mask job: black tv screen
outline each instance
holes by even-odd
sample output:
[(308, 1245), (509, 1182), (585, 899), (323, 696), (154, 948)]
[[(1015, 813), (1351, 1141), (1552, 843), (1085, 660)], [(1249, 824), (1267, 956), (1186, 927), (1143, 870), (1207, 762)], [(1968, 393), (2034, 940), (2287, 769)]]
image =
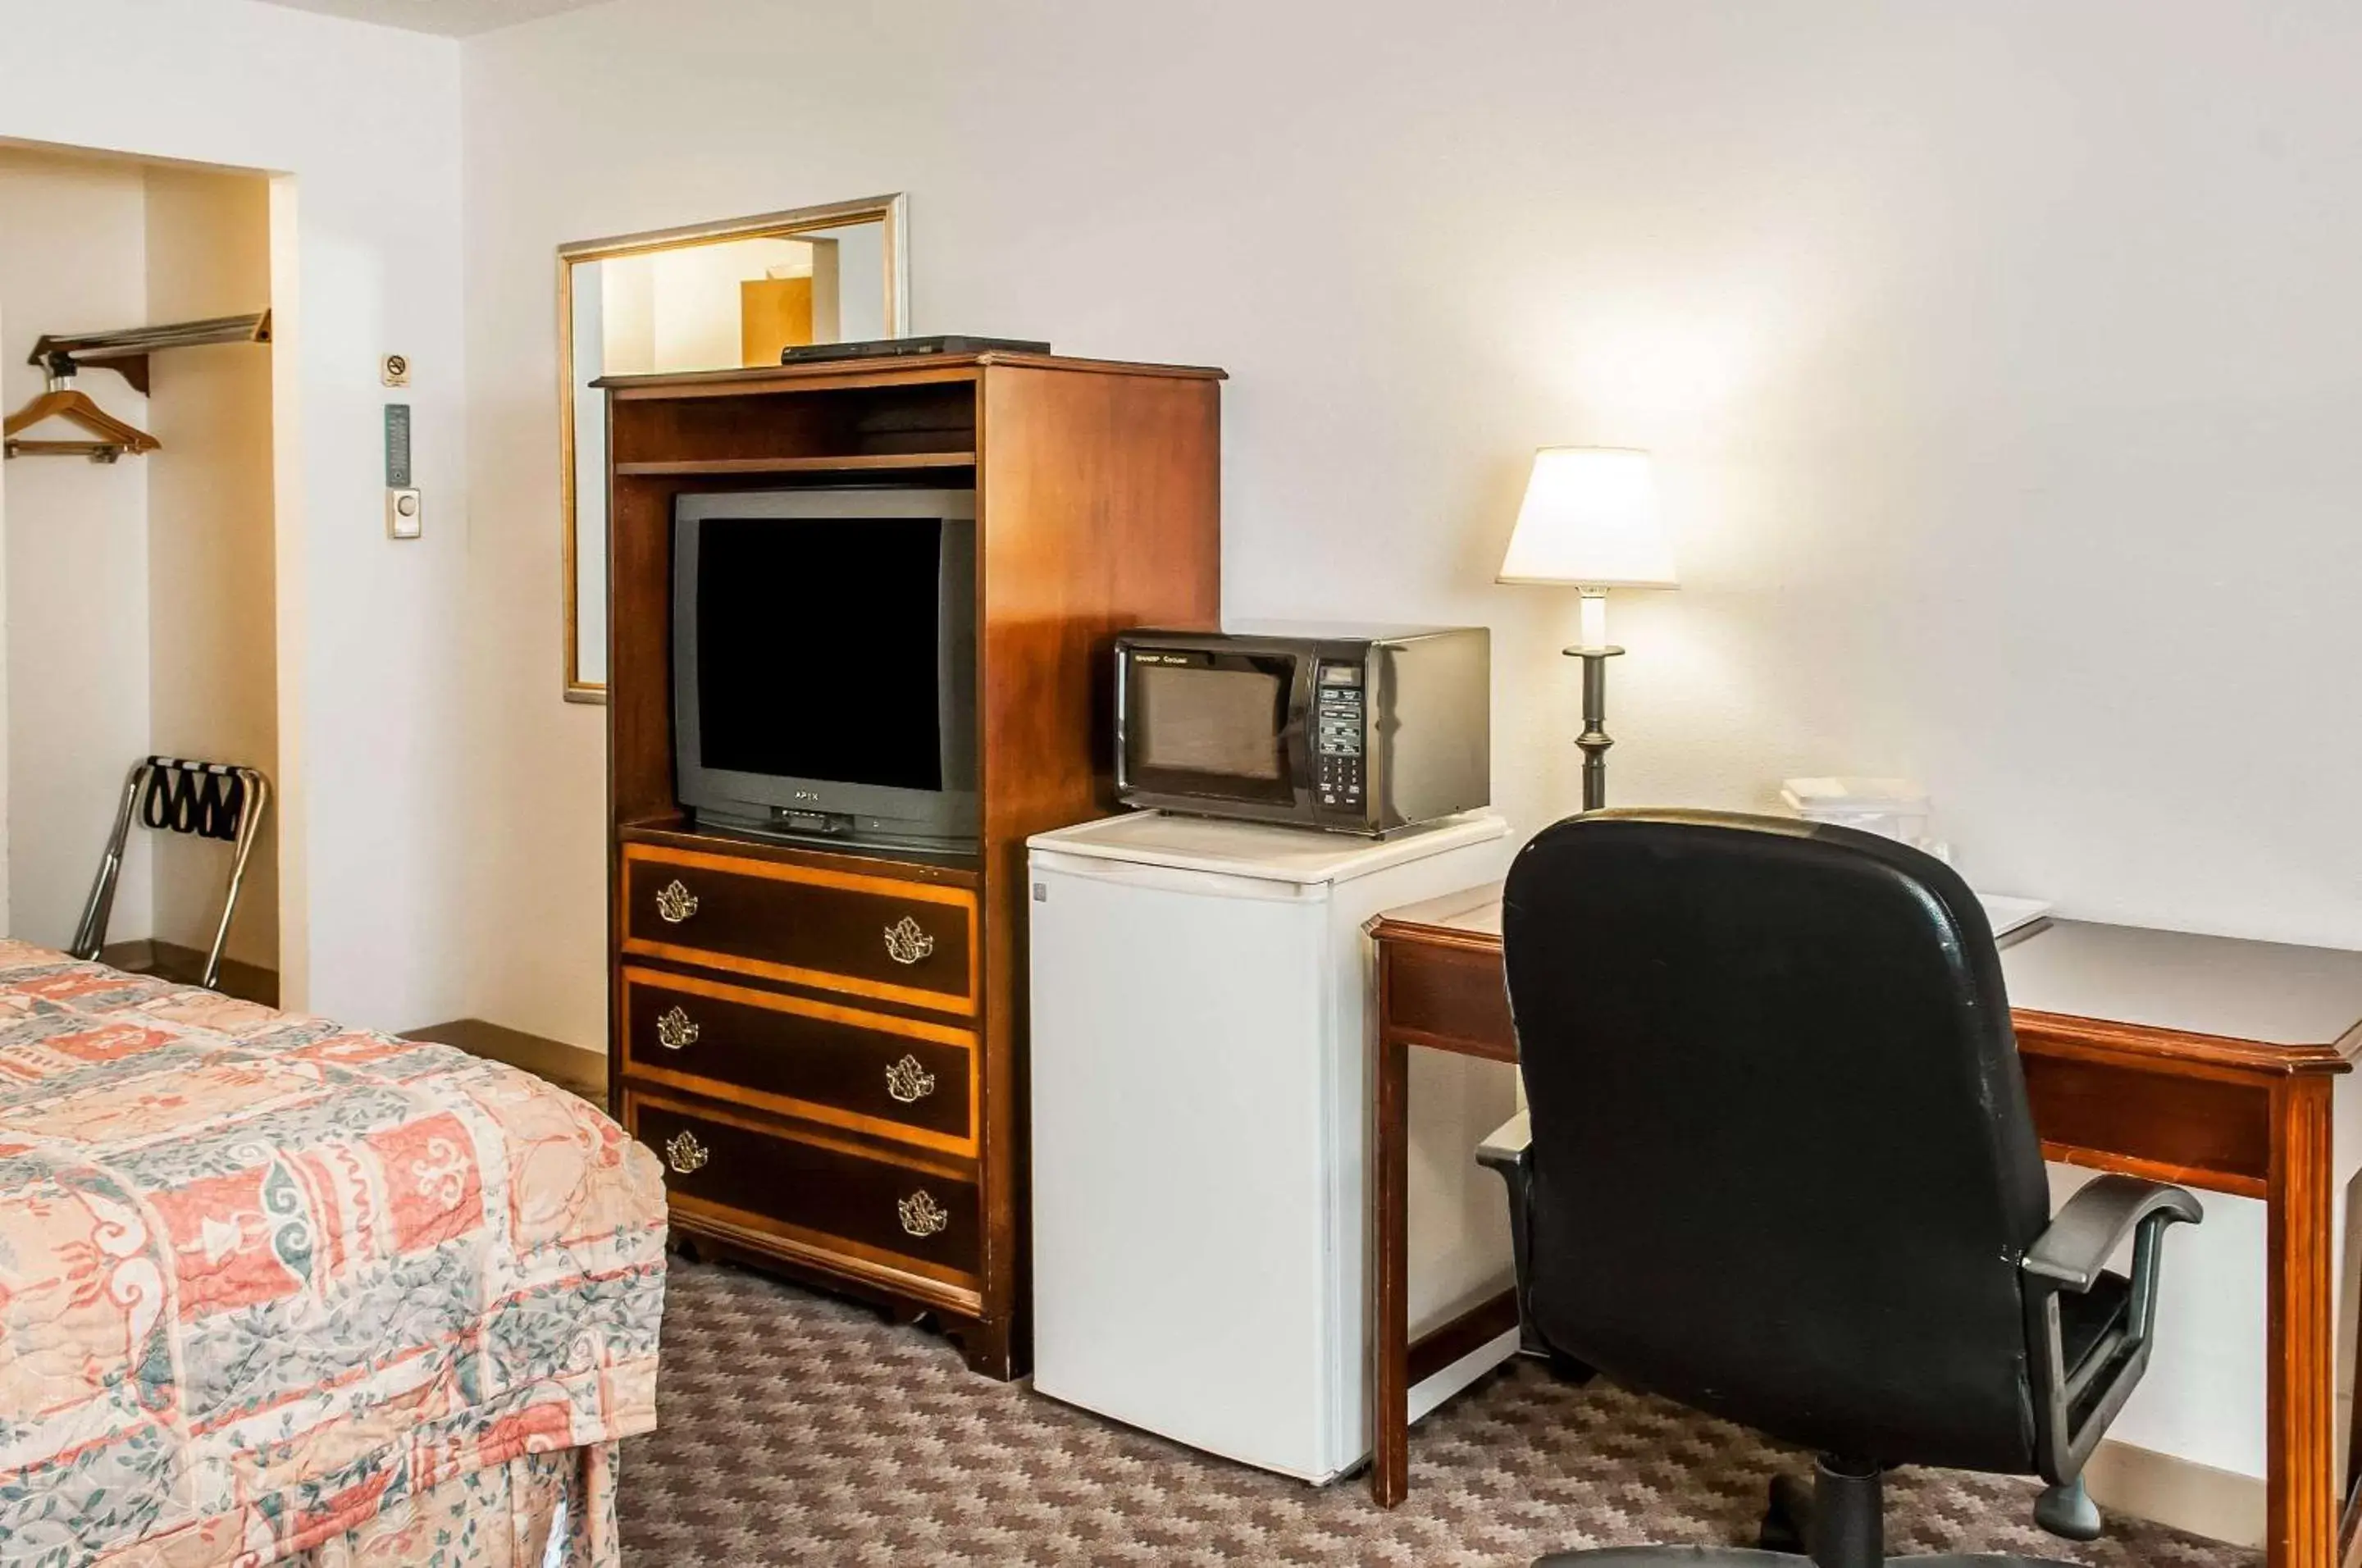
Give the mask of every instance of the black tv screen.
[(696, 638), (701, 759), (707, 769), (934, 791), (944, 784), (939, 688), (943, 520), (930, 517), (795, 518), (706, 516), (698, 534)]
[(976, 741), (976, 530), (974, 490), (886, 485), (682, 493), (674, 500), (672, 674), (676, 783), (679, 801), (698, 822), (725, 830), (963, 852), (975, 846), (978, 824)]

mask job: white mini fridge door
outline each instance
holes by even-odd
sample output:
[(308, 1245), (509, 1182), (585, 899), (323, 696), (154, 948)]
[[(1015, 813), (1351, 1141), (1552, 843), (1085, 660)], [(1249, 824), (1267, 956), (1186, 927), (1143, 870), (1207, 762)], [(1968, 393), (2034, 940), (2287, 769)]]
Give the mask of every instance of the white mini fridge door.
[(1338, 1320), (1334, 1156), (1336, 1104), (1330, 888), (1036, 852), (1032, 871), (1032, 1050), (1036, 1382), (1038, 1391), (1216, 1453), (1314, 1482), (1332, 1477), (1363, 1450), (1342, 1380), (1360, 1378), (1361, 1336)]

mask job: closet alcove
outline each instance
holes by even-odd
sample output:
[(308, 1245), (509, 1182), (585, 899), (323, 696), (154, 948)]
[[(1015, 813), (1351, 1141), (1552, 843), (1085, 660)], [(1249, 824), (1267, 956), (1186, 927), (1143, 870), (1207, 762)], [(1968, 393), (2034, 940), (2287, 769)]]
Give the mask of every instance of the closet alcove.
[[(61, 950), (72, 942), (131, 767), (151, 754), (242, 764), (276, 778), (279, 745), (271, 359), (266, 308), (271, 296), (270, 179), (263, 173), (147, 161), (72, 149), (0, 145), (0, 411), (45, 413), (11, 432), (0, 475), (0, 548), (5, 548), (5, 767), (0, 769), (6, 932)], [(134, 828), (128, 836), (103, 955), (116, 965), (193, 979), (215, 936), (232, 849), (218, 840)], [(265, 818), (248, 866), (222, 971), (222, 990), (275, 1002), (280, 964), (277, 823)], [(141, 361), (76, 353), (67, 383), (40, 346), (155, 324), (211, 324), (216, 332), (159, 341)], [(109, 420), (152, 444), (109, 435)], [(225, 317), (253, 323), (244, 334), (222, 326)]]

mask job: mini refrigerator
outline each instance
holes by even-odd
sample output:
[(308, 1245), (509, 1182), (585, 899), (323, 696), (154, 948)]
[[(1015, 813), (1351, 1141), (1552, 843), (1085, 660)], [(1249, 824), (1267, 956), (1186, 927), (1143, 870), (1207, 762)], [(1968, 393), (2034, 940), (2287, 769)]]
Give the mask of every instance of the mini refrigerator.
[[(1372, 968), (1365, 922), (1381, 911), (1499, 878), (1511, 848), (1498, 815), (1474, 812), (1381, 840), (1141, 812), (1031, 838), (1031, 1050), (1035, 1386), (1039, 1392), (1213, 1453), (1316, 1483), (1332, 1479), (1368, 1457), (1366, 1180)], [(1515, 1072), (1503, 1065), (1413, 1052), (1410, 1268), (1414, 1334), (1507, 1286), (1513, 1277), (1505, 1198), (1497, 1177), (1473, 1165), (1475, 1143), (1515, 1111)], [(1412, 1390), (1414, 1418), (1513, 1352), (1510, 1332)]]

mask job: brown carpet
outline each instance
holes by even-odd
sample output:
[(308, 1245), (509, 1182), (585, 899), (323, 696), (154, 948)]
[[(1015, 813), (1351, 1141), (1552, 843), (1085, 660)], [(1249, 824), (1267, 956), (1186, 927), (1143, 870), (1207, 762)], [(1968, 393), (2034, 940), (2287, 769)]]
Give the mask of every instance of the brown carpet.
[[(1402, 1507), (1381, 1511), (1356, 1480), (1319, 1490), (1218, 1460), (968, 1373), (946, 1342), (918, 1329), (892, 1327), (873, 1311), (723, 1266), (675, 1262), (665, 1322), (659, 1432), (625, 1445), (622, 1496), (627, 1559), (634, 1568), (772, 1564), (1303, 1564), (1509, 1565), (1581, 1544), (1749, 1542), (1770, 1474), (1805, 1463), (1739, 1430), (1603, 1384), (1566, 1386), (1529, 1364), (1514, 1364), (1424, 1423), (1412, 1435), (1412, 1493)], [(1889, 1481), (1889, 1552), (2016, 1551), (2114, 1568), (2252, 1568), (2261, 1557), (2125, 1518), (2089, 1548), (2055, 1540), (2031, 1526), (2031, 1483), (1958, 1473), (1904, 1470)]]

